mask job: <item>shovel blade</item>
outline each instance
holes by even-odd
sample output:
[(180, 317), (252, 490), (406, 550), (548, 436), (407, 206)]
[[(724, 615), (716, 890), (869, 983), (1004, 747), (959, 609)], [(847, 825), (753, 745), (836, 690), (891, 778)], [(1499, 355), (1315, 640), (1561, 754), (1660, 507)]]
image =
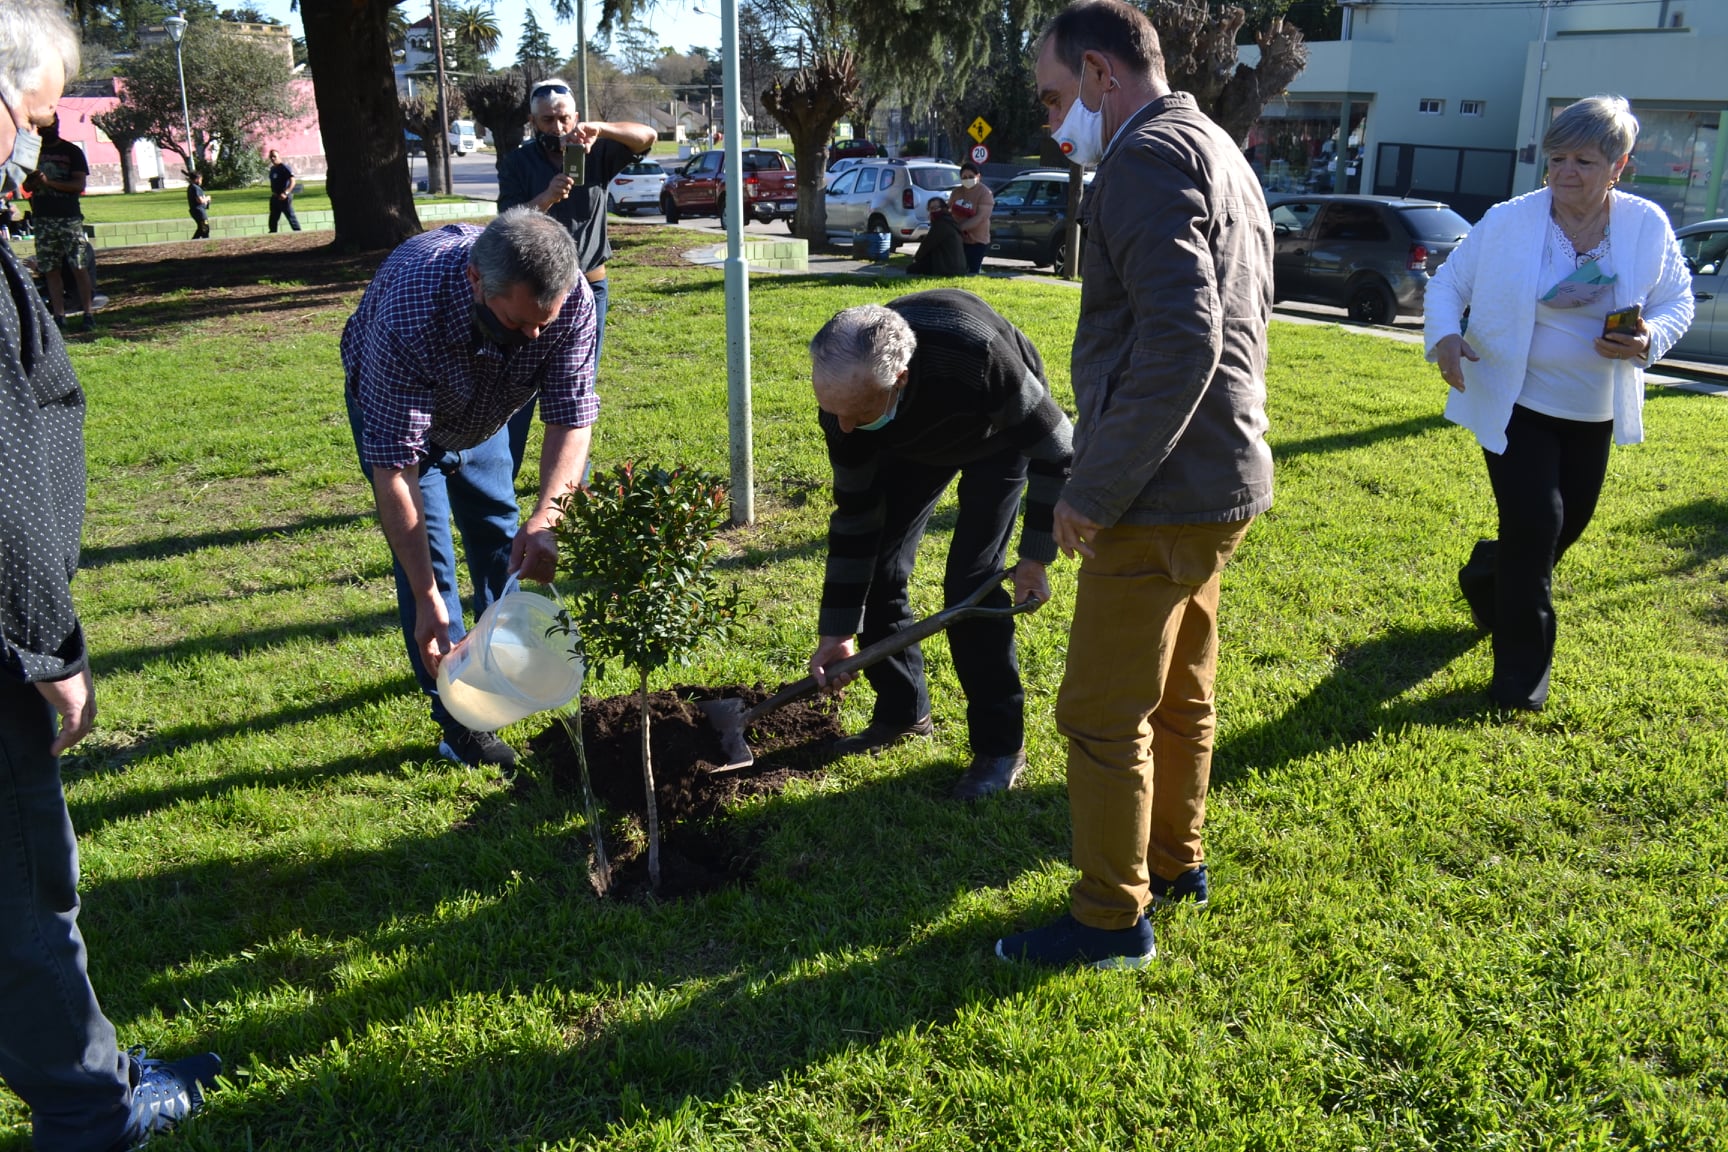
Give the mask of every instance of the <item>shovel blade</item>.
[(754, 765), (754, 756), (745, 739), (743, 718), (745, 710), (742, 702), (734, 698), (698, 702), (698, 707), (702, 710), (718, 738), (723, 762), (713, 768), (711, 772), (728, 772)]

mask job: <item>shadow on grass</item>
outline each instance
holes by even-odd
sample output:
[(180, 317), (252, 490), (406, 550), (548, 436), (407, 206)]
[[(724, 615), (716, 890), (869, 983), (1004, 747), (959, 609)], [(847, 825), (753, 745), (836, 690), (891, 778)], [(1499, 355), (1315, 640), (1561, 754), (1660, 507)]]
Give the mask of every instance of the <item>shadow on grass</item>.
[[(602, 1139), (609, 1123), (646, 1114), (671, 1118), (694, 1102), (716, 1102), (810, 1068), (851, 1047), (948, 1023), (972, 1006), (1021, 991), (1041, 976), (998, 963), (989, 948), (1008, 923), (948, 913), (958, 890), (1001, 885), (1043, 863), (1066, 818), (1058, 797), (1034, 789), (974, 808), (929, 800), (952, 784), (958, 766), (944, 763), (853, 788), (776, 799), (736, 820), (768, 853), (755, 884), (675, 904), (599, 902), (588, 890), (586, 847), (561, 818), (580, 801), (540, 786), (523, 798), (493, 791), (459, 824), (438, 834), (312, 859), (287, 851), (245, 859), (208, 860), (92, 884), (84, 899), (92, 952), (100, 955), (105, 935), (124, 932), (141, 977), (108, 994), (120, 1025), (173, 1004), (244, 1006), (211, 1013), (195, 1044), (269, 1064), (283, 1079), (213, 1111), (187, 1132), (195, 1147), (234, 1147), (252, 1136), (273, 1147), (328, 1147), (335, 1132), (361, 1147), (498, 1147)], [(470, 1062), (420, 1061), (384, 1037), (400, 1030), (407, 1046), (424, 1016), (472, 1012), (479, 997), (506, 1015), (529, 1011), (534, 1027), (488, 1017), (501, 1046), (478, 1035)], [(328, 770), (360, 770), (381, 757)]]
[(97, 678), (137, 670), (159, 662), (185, 660), (207, 655), (240, 656), (289, 641), (310, 639), (337, 640), (356, 634), (399, 629), (399, 618), (392, 609), (344, 617), (188, 637), (166, 644), (141, 646), (95, 653), (91, 660), (92, 671)]
[(1485, 711), (1486, 705), (1479, 693), (1465, 692), (1396, 705), (1392, 702), (1451, 663), (1482, 638), (1472, 628), (1440, 626), (1390, 631), (1341, 654), (1333, 671), (1279, 718), (1222, 740), (1216, 749), (1211, 779), (1214, 788), (1250, 773), (1264, 772), (1321, 752), (1347, 747), (1370, 739), (1377, 731), (1398, 729), (1414, 724), (1434, 726), (1454, 724)]
[(1271, 445), (1275, 461), (1287, 461), (1301, 456), (1331, 453), (1367, 447), (1387, 441), (1417, 437), (1449, 426), (1449, 422), (1441, 415), (1431, 414), (1400, 421), (1292, 441), (1273, 441)]
[(1687, 559), (1670, 571), (1676, 575), (1691, 573), (1708, 566), (1728, 555), (1728, 500), (1721, 497), (1703, 497), (1667, 509), (1649, 519), (1643, 527), (1661, 541), (1688, 553)]
[(252, 527), (226, 529), (176, 536), (154, 537), (129, 544), (83, 548), (78, 566), (82, 572), (111, 565), (143, 560), (157, 560), (193, 553), (204, 549), (255, 544), (267, 537), (309, 534), (374, 520), (373, 514), (367, 513), (335, 513), (305, 517), (277, 524), (264, 524)]

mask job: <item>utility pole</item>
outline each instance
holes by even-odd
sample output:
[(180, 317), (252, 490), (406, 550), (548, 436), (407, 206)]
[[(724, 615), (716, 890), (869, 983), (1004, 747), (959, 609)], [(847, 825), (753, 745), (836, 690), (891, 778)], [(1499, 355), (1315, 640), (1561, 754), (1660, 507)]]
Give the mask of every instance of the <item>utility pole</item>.
[(576, 24), (578, 36), (577, 69), (577, 115), (579, 122), (588, 120), (587, 73), (586, 59), (587, 51), (585, 23), (585, 0), (577, 0), (576, 9)]
[(728, 128), (724, 140), (724, 159), (727, 184), (734, 192), (725, 199), (727, 254), (724, 264), (730, 465), (730, 492), (732, 521), (736, 526), (754, 523), (753, 449), (748, 265), (743, 252), (744, 203), (741, 135), (739, 131), (740, 88), (738, 38), (738, 0), (723, 0), (721, 13), (722, 33), (724, 115)]
[(428, 149), (436, 147), (442, 160), (442, 187), (429, 190), (449, 197), (453, 191), (448, 139), (449, 124), (446, 97), (445, 47), (440, 12), (441, 0), (431, 0), (431, 12), (437, 85), (436, 100), (436, 141), (427, 141)]

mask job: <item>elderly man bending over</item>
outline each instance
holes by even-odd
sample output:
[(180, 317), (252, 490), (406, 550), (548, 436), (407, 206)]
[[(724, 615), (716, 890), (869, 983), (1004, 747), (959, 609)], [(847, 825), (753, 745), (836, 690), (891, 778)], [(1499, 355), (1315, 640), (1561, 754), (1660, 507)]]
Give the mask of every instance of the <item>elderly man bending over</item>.
[[(959, 512), (948, 554), (944, 587), (947, 604), (963, 600), (1003, 567), (1017, 512), (1031, 476), (1015, 578), (1015, 602), (1049, 598), (1045, 567), (1057, 554), (1050, 527), (1071, 459), (1072, 425), (1051, 397), (1040, 355), (1027, 337), (976, 295), (950, 288), (902, 296), (889, 304), (852, 307), (835, 315), (811, 340), (814, 387), (834, 477), (835, 502), (819, 619), (820, 641), (809, 667), (819, 680), (830, 682), (825, 669), (856, 651), (854, 635), (868, 646), (913, 622), (907, 586), (922, 535), (937, 500), (958, 475)], [(954, 624), (947, 633), (955, 669), (965, 694), (972, 762), (955, 789), (956, 798), (973, 799), (1011, 787), (1025, 766), (1023, 701), (1011, 619), (978, 619)], [(864, 671), (877, 696), (872, 720), (864, 730), (836, 743), (836, 753), (874, 752), (933, 729), (920, 648), (914, 646)], [(1008, 606), (1007, 591), (996, 589), (986, 606)]]
[[(576, 483), (585, 467), (598, 404), (593, 379), (595, 316), (592, 294), (578, 273), (575, 244), (563, 225), (525, 208), (506, 211), (484, 229), (453, 224), (406, 241), (384, 262), (343, 331), (341, 347), (351, 428), (394, 559), (399, 613), (411, 664), (443, 733), (440, 754), (464, 764), (513, 768), (516, 754), (493, 733), (468, 731), (449, 714), (437, 696), (434, 677), (441, 658), (464, 634), (451, 523), (461, 530), (477, 615), (500, 595), (509, 574), (546, 582), (556, 564), (553, 500)], [(520, 529), (505, 422), (536, 397), (542, 402), (546, 426), (540, 465), (540, 498)]]

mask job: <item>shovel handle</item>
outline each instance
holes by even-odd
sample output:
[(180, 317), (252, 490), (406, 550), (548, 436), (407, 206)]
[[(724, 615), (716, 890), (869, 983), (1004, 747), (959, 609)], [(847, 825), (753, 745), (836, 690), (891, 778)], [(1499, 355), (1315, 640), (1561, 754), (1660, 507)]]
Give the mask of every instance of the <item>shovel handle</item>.
[[(945, 629), (957, 621), (974, 617), (995, 618), (1011, 617), (1036, 608), (1040, 602), (1035, 598), (1004, 608), (982, 608), (979, 603), (1011, 573), (1005, 571), (997, 574), (961, 602), (912, 624), (836, 663), (826, 670), (828, 677), (843, 676), (871, 666)], [(789, 685), (743, 714), (741, 724), (746, 727), (762, 716), (817, 690), (820, 686), (814, 675), (809, 675)]]

